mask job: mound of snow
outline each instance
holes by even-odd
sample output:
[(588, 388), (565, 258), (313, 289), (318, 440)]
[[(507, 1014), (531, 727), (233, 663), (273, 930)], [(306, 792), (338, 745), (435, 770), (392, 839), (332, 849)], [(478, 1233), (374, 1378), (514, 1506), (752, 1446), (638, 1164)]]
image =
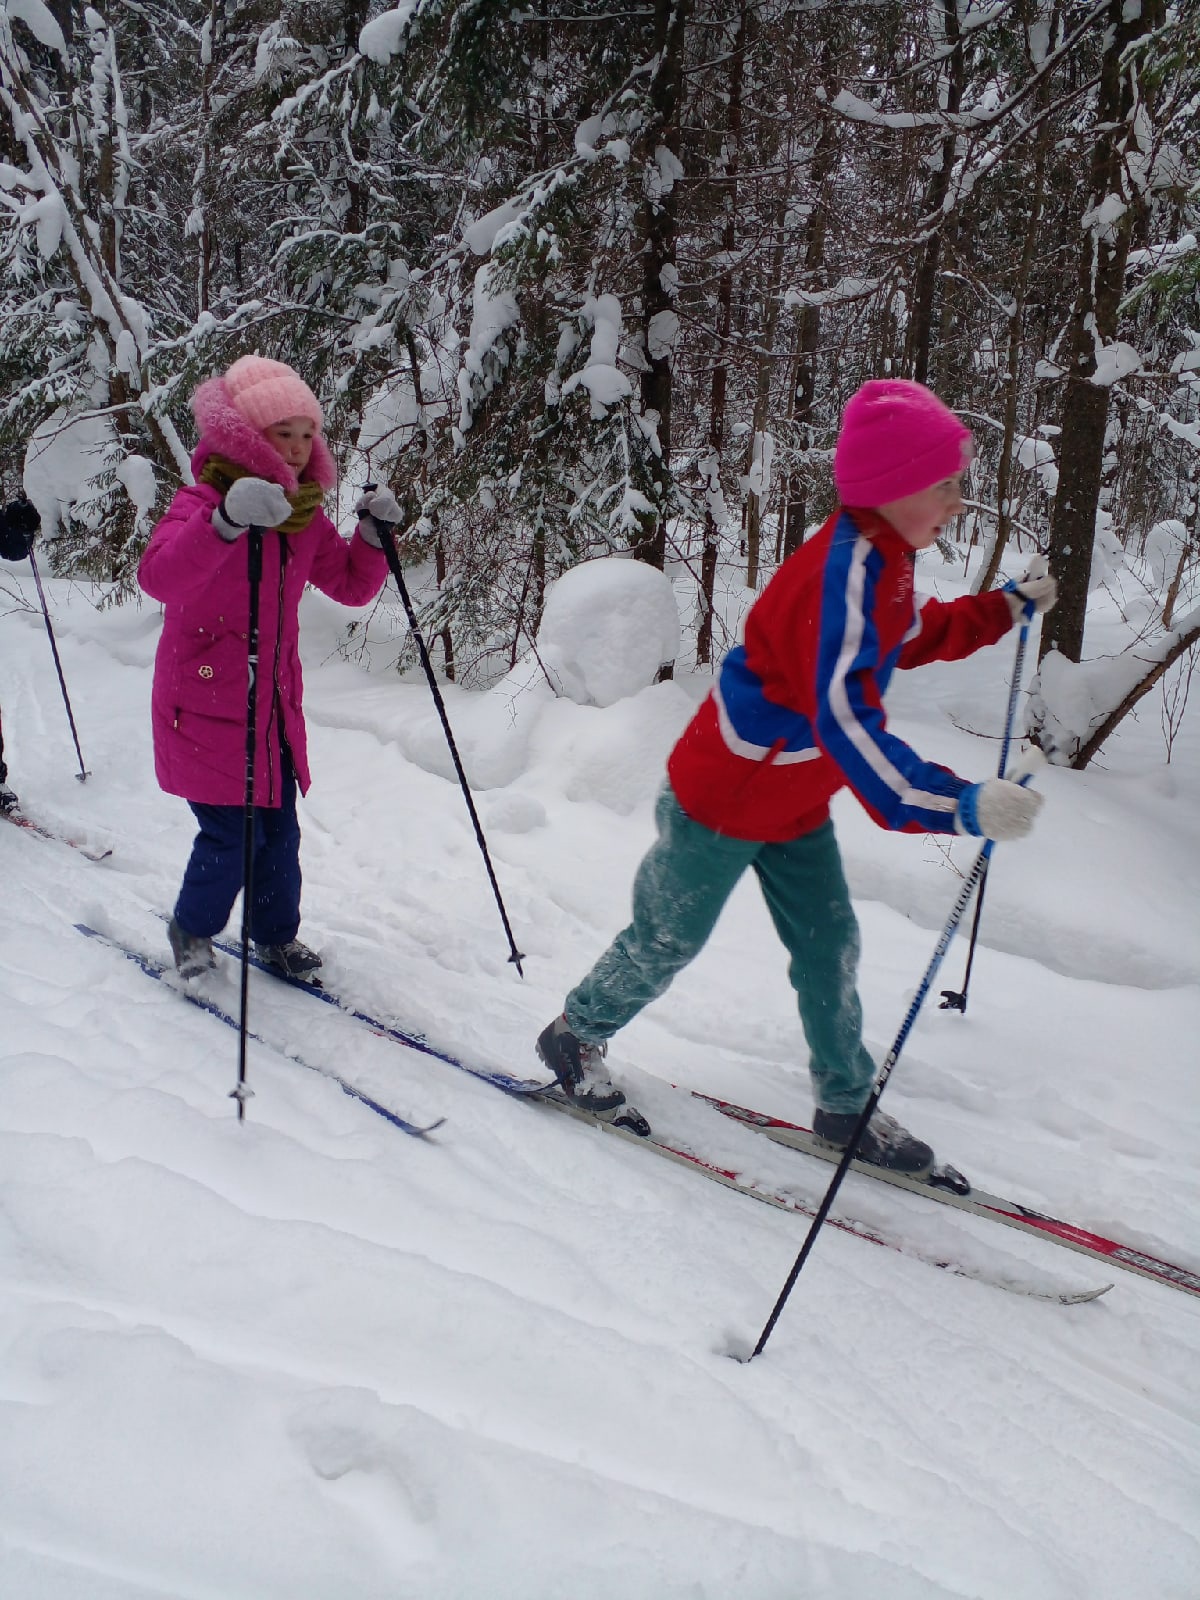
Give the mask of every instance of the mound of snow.
[(679, 617), (671, 582), (661, 571), (631, 559), (607, 558), (581, 564), (565, 573), (548, 591), (538, 638), (538, 655), (558, 693), (579, 704), (606, 707), (631, 697), (655, 681), (662, 665), (675, 659), (679, 644)]

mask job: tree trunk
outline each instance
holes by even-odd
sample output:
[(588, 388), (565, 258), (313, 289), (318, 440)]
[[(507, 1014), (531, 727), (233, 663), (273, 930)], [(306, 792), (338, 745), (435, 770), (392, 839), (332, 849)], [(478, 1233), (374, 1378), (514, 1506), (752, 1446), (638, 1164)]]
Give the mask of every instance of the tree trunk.
[[(441, 633), (445, 674), (448, 681), (455, 682), (456, 670), (453, 633), (448, 621)], [(448, 574), (448, 567), (444, 542), (440, 530), (436, 533), (435, 550), (435, 574), (439, 591), (444, 587)], [(438, 514), (434, 512), (431, 519), (437, 529)]]
[(682, 79), (683, 46), (692, 0), (655, 0), (655, 65), (648, 92), (650, 122), (645, 141), (642, 166), (648, 188), (640, 207), (639, 230), (642, 260), (642, 320), (646, 365), (640, 381), (642, 411), (656, 421), (660, 451), (652, 507), (638, 517), (638, 531), (630, 546), (634, 557), (662, 570), (665, 560), (667, 515), (671, 497), (672, 352), (652, 353), (651, 331), (654, 317), (673, 309), (677, 205), (674, 185), (657, 194), (649, 183), (649, 169), (656, 165), (656, 151), (661, 145), (677, 161), (682, 144), (678, 113)]
[[(996, 482), (997, 521), (995, 533), (989, 553), (975, 588), (977, 594), (994, 588), (1013, 523), (1012, 484), (1015, 437), (1020, 398), (1020, 355), (1025, 336), (1027, 303), (1031, 274), (1036, 258), (1045, 186), (1047, 136), (1044, 131), (1038, 134), (1030, 205), (1008, 332), (1007, 370), (1002, 442)], [(1051, 16), (1049, 32), (1053, 38), (1057, 23), (1056, 5)], [(1039, 105), (1044, 105), (1049, 95), (1049, 83), (1039, 96)]]
[[(776, 236), (769, 275), (764, 295), (764, 314), (759, 338), (753, 424), (746, 471), (751, 471), (756, 447), (760, 450), (760, 475), (765, 465), (765, 431), (769, 420), (772, 382), (776, 358), (774, 348), (777, 330), (785, 252), (785, 231), (788, 197), (785, 191), (780, 197), (775, 220)], [(747, 553), (746, 587), (758, 587), (762, 512), (768, 497), (767, 485), (764, 480), (761, 493), (751, 488), (747, 496), (745, 525)]]
[[(913, 309), (908, 328), (906, 366), (917, 382), (927, 382), (935, 294), (939, 271), (944, 225), (940, 220), (933, 224), (924, 248), (913, 292)], [(957, 0), (942, 0), (946, 38), (951, 47), (948, 63), (945, 111), (954, 114), (960, 109), (965, 78), (965, 67)], [(952, 175), (957, 135), (951, 132), (942, 140), (939, 166), (933, 174), (925, 196), (924, 213), (927, 218), (939, 213), (948, 192)]]
[(213, 257), (213, 235), (210, 211), (210, 141), (213, 135), (211, 125), (211, 95), (219, 17), (217, 0), (211, 0), (207, 26), (207, 53), (202, 55), (200, 65), (200, 94), (197, 136), (199, 145), (193, 177), (193, 212), (200, 213), (196, 235), (197, 253), (196, 285), (197, 314), (210, 310)]
[[(1194, 496), (1192, 504), (1191, 523), (1182, 545), (1175, 571), (1169, 583), (1163, 607), (1162, 619), (1164, 628), (1170, 629), (1185, 570), (1200, 550), (1200, 506)], [(1193, 497), (1196, 488), (1193, 484)]]
[[(813, 201), (806, 223), (805, 258), (805, 283), (810, 291), (825, 287), (825, 247), (829, 217), (828, 186), (838, 151), (837, 134), (833, 118), (826, 116), (813, 155), (810, 172)], [(800, 315), (796, 332), (796, 348), (790, 399), (794, 438), (792, 447), (806, 456), (813, 444), (812, 425), (821, 324), (820, 306), (805, 303)], [(807, 520), (808, 497), (808, 467), (788, 475), (781, 556), (784, 560), (802, 544)]]
[[(1039, 660), (1054, 649), (1076, 663), (1081, 659), (1110, 394), (1108, 385), (1095, 383), (1098, 344), (1114, 339), (1135, 212), (1124, 159), (1136, 146), (1137, 134), (1131, 111), (1143, 100), (1137, 62), (1122, 59), (1132, 42), (1162, 23), (1162, 0), (1147, 0), (1132, 8), (1120, 0), (1111, 0), (1102, 23), (1108, 42), (1103, 58), (1095, 119), (1096, 136), (1092, 151), (1089, 211), (1085, 216), (1078, 263), (1078, 284), (1069, 337), (1069, 364), (1059, 441), (1059, 482), (1051, 519), (1048, 556), (1059, 583), (1059, 603), (1044, 619)], [(1113, 197), (1121, 197), (1125, 206), (1119, 217), (1103, 216), (1101, 208)]]
[(717, 322), (710, 396), (706, 501), (699, 598), (701, 618), (697, 632), (696, 661), (701, 667), (712, 664), (713, 623), (715, 584), (723, 528), (717, 525), (712, 502), (721, 493), (720, 473), (725, 440), (726, 405), (728, 386), (728, 343), (731, 330), (734, 279), (732, 261), (736, 243), (739, 151), (742, 133), (742, 92), (746, 45), (747, 2), (742, 0), (729, 69), (728, 159), (725, 170), (721, 246), (727, 265), (718, 284)]

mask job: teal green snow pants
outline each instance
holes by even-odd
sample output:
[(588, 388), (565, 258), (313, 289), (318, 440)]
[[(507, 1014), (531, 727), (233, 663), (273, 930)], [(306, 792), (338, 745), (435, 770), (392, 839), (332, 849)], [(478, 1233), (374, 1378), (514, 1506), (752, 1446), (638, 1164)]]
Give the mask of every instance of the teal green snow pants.
[(855, 983), (860, 941), (831, 821), (791, 842), (763, 843), (719, 835), (689, 818), (667, 786), (656, 803), (658, 838), (640, 864), (633, 886), (633, 919), (565, 1001), (566, 1022), (581, 1039), (603, 1043), (669, 987), (674, 977), (701, 951), (737, 881), (749, 866), (754, 870), (777, 931), (790, 956), (789, 973), (809, 1047), (815, 1104), (832, 1114), (858, 1111), (866, 1101), (875, 1077), (875, 1065), (861, 1041), (862, 1011)]

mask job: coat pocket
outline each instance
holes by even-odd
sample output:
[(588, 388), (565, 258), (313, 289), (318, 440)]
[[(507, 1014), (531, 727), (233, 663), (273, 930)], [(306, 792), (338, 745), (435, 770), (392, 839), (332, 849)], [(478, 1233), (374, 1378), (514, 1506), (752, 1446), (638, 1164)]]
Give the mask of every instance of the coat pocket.
[(171, 703), (178, 709), (225, 721), (244, 718), (248, 693), (249, 656), (247, 638), (239, 632), (229, 631), (219, 634), (199, 632), (187, 640), (173, 666)]

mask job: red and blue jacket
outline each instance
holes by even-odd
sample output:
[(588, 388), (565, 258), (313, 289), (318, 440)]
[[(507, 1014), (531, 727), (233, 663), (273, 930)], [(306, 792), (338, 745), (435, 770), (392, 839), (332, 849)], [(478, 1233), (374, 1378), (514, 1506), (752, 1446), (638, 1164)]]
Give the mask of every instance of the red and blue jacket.
[(742, 839), (779, 843), (813, 830), (828, 819), (831, 796), (847, 783), (876, 822), (895, 831), (953, 833), (957, 799), (969, 781), (922, 757), (888, 729), (882, 701), (894, 670), (964, 657), (1004, 636), (1013, 623), (1003, 592), (918, 604), (913, 585), (914, 552), (883, 518), (871, 511), (841, 509), (780, 567), (746, 617), (745, 640), (727, 654), (711, 692), (679, 740), (667, 762), (671, 787), (687, 815), (715, 831)]

